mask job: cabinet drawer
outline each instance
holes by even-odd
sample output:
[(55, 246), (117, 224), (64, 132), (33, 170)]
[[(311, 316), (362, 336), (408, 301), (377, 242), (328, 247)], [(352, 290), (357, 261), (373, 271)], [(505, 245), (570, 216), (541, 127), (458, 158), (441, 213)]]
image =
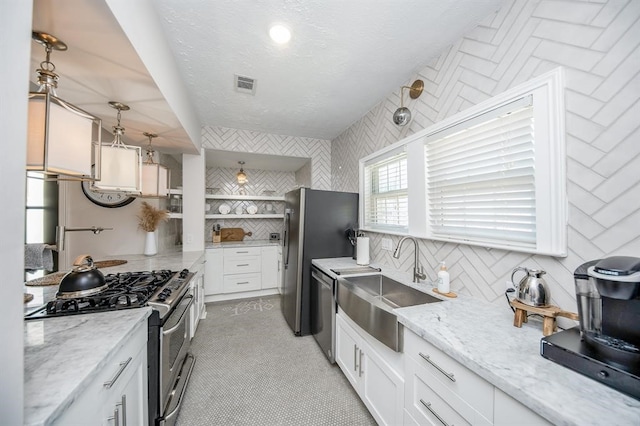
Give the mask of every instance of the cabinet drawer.
[(438, 391), (432, 388), (430, 384), (435, 381), (431, 374), (423, 372), (415, 360), (411, 359), (406, 359), (409, 364), (406, 371), (409, 388), (406, 396), (405, 407), (414, 421), (421, 425), (430, 425), (439, 426), (444, 424), (457, 426), (474, 424), (472, 420), (465, 418), (458, 410), (465, 404), (454, 394), (446, 389)]
[(261, 258), (259, 255), (257, 256), (248, 255), (239, 257), (240, 256), (229, 257), (225, 255), (224, 260), (224, 275), (236, 274), (255, 273), (259, 273), (261, 270)]
[(262, 247), (237, 247), (233, 248), (224, 248), (224, 257), (251, 256), (260, 256)]
[(451, 390), (455, 394), (476, 410), (489, 421), (493, 421), (493, 385), (486, 381), (428, 342), (405, 328), (404, 333), (404, 352), (435, 379), (439, 382), (441, 387)]
[(231, 293), (247, 291), (259, 290), (261, 287), (261, 276), (258, 272), (257, 274), (247, 274), (225, 275), (223, 285), (224, 293)]

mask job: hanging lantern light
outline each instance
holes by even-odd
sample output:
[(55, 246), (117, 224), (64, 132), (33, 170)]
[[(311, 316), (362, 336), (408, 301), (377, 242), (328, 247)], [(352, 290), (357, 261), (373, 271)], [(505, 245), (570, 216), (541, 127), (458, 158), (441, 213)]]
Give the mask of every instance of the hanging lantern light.
[(146, 151), (146, 159), (142, 166), (142, 197), (155, 198), (166, 197), (169, 195), (170, 181), (170, 170), (166, 167), (154, 162), (154, 156), (155, 152), (152, 148), (152, 139), (158, 136), (155, 134), (144, 132), (144, 135), (150, 139)]
[(238, 164), (240, 164), (240, 170), (237, 174), (237, 181), (239, 185), (243, 185), (247, 183), (248, 179), (247, 176), (242, 167), (245, 163), (244, 161), (238, 161)]
[(67, 47), (65, 43), (50, 34), (32, 31), (32, 39), (45, 47), (46, 57), (37, 71), (39, 91), (29, 93), (28, 114), (27, 170), (39, 172), (59, 180), (82, 180), (93, 181), (100, 178), (101, 128), (101, 120), (56, 96), (58, 76), (55, 72), (55, 65), (49, 60), (52, 50), (66, 51)]
[(125, 145), (122, 139), (126, 130), (120, 125), (121, 117), (121, 111), (126, 111), (130, 109), (129, 106), (119, 102), (110, 101), (109, 105), (118, 111), (117, 116), (117, 125), (113, 127), (114, 135), (114, 141), (110, 144), (102, 144), (101, 179), (93, 183), (92, 189), (99, 192), (122, 192), (134, 196), (141, 195), (141, 168), (142, 164), (141, 147)]

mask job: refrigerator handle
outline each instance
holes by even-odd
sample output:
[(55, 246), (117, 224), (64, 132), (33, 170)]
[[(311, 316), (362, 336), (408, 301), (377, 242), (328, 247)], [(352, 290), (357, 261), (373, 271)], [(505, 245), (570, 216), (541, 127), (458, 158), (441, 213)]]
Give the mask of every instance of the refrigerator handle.
[(285, 220), (284, 239), (284, 243), (286, 247), (285, 249), (284, 268), (288, 269), (290, 244), (289, 240), (290, 232), (290, 221), (291, 209), (285, 209)]

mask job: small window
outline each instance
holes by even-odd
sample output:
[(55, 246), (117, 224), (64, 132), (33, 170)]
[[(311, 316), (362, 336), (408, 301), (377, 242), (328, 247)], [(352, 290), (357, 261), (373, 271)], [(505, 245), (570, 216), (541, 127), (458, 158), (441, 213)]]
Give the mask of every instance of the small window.
[(406, 231), (408, 228), (408, 190), (407, 167), (407, 157), (404, 150), (400, 152), (393, 152), (369, 160), (364, 163), (364, 193), (363, 212), (365, 228), (385, 230)]

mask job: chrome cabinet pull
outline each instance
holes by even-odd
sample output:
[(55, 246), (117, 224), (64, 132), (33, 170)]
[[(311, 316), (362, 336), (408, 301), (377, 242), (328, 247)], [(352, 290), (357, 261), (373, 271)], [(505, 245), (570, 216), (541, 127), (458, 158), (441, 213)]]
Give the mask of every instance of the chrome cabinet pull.
[(126, 420), (127, 416), (126, 405), (126, 395), (122, 395), (122, 404), (121, 402), (122, 408), (122, 425), (125, 426), (126, 426), (127, 422)]
[(242, 267), (249, 266), (249, 264), (238, 264), (235, 266)]
[(453, 382), (456, 382), (456, 380), (453, 373), (448, 373), (438, 365), (434, 362), (431, 360), (429, 355), (426, 355), (420, 352), (419, 354), (423, 359), (429, 363), (444, 375), (450, 380)]
[(363, 372), (362, 367), (362, 358), (364, 354), (362, 350), (360, 350), (359, 357), (359, 377), (362, 377)]
[(240, 285), (243, 284), (249, 284), (249, 282), (247, 281), (243, 282), (237, 282), (236, 284)]
[(430, 402), (426, 402), (422, 399), (419, 400), (444, 426), (455, 426), (452, 424), (450, 425), (432, 408), (431, 409), (431, 404)]
[(236, 251), (236, 254), (247, 254), (250, 252), (246, 251)]
[(354, 371), (358, 371), (358, 349), (357, 345), (354, 344)]
[(102, 385), (108, 389), (109, 389), (113, 386), (120, 376), (125, 369), (132, 360), (132, 357), (129, 357), (126, 361), (122, 362), (119, 364), (119, 368), (114, 377), (110, 380), (106, 382)]

